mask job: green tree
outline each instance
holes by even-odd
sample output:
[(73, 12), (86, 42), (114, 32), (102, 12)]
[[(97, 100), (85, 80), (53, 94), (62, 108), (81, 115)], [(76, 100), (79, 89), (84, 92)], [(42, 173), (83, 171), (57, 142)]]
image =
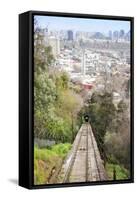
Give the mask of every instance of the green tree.
[(104, 92), (106, 93), (102, 94), (94, 93), (91, 98), (88, 102), (87, 106), (85, 107), (83, 112), (87, 113), (90, 117), (90, 122), (99, 148), (102, 157), (105, 161), (107, 159), (106, 156), (104, 143), (105, 139), (105, 135), (107, 131), (111, 128), (113, 120), (115, 117), (116, 109), (113, 103), (113, 98), (111, 93)]
[(41, 138), (45, 138), (49, 139), (54, 140), (58, 143), (59, 142), (73, 142), (75, 135), (77, 131), (77, 114), (82, 106), (82, 102), (80, 96), (71, 88), (70, 90), (70, 82), (68, 74), (64, 71), (59, 71), (53, 67), (54, 59), (52, 53), (52, 47), (48, 46), (45, 40), (45, 34), (44, 29), (39, 28), (37, 22), (35, 22), (34, 29), (34, 69), (35, 67), (34, 74), (34, 131), (35, 137)]

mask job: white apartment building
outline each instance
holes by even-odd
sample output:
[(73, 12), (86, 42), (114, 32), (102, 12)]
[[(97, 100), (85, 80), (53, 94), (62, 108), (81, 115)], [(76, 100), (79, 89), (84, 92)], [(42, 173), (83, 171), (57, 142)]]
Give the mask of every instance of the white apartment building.
[(52, 48), (52, 52), (55, 59), (57, 58), (57, 57), (60, 53), (60, 40), (57, 38), (53, 36), (51, 36), (48, 38), (48, 42), (49, 44)]

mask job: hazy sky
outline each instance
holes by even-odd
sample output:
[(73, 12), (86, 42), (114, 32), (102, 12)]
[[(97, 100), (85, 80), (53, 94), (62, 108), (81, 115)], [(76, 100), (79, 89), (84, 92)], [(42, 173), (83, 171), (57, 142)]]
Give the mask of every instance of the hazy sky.
[(126, 32), (128, 32), (130, 29), (130, 21), (111, 20), (97, 19), (93, 19), (75, 18), (62, 17), (44, 16), (35, 16), (36, 20), (37, 18), (38, 23), (42, 28), (46, 28), (47, 24), (49, 28), (49, 30), (69, 30), (78, 31), (93, 32), (97, 32), (108, 33), (109, 30), (116, 31), (114, 30), (118, 30), (118, 31), (122, 29)]

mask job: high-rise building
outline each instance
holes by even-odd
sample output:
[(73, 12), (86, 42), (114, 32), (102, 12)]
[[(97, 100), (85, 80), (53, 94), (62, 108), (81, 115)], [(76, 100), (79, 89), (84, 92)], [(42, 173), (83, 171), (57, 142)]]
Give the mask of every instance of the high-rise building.
[(60, 40), (57, 38), (53, 36), (51, 36), (48, 38), (49, 44), (52, 48), (52, 53), (55, 58), (60, 54)]
[(110, 40), (112, 40), (112, 31), (110, 30), (108, 34)]
[(125, 36), (127, 41), (130, 41), (130, 32), (129, 30), (126, 34), (126, 36)]
[(118, 31), (114, 31), (113, 34), (113, 40), (118, 40), (119, 36), (119, 32)]
[(86, 72), (86, 56), (84, 50), (82, 53), (82, 57), (81, 70), (82, 75), (85, 76)]
[(124, 30), (120, 30), (119, 34), (119, 38), (124, 38), (125, 33)]
[(68, 40), (71, 41), (73, 40), (73, 31), (72, 30), (68, 30)]

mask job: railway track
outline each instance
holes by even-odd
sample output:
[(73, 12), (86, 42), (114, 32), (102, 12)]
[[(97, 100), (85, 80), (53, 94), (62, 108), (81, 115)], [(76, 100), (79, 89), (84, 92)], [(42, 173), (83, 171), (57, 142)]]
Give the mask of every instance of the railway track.
[(102, 160), (101, 159), (99, 151), (93, 134), (91, 127), (89, 123), (84, 123), (81, 127), (77, 135), (73, 144), (73, 147), (70, 153), (66, 159), (63, 165), (59, 175), (59, 179), (58, 181), (63, 183), (72, 182), (86, 182), (95, 181), (106, 180), (106, 175)]

